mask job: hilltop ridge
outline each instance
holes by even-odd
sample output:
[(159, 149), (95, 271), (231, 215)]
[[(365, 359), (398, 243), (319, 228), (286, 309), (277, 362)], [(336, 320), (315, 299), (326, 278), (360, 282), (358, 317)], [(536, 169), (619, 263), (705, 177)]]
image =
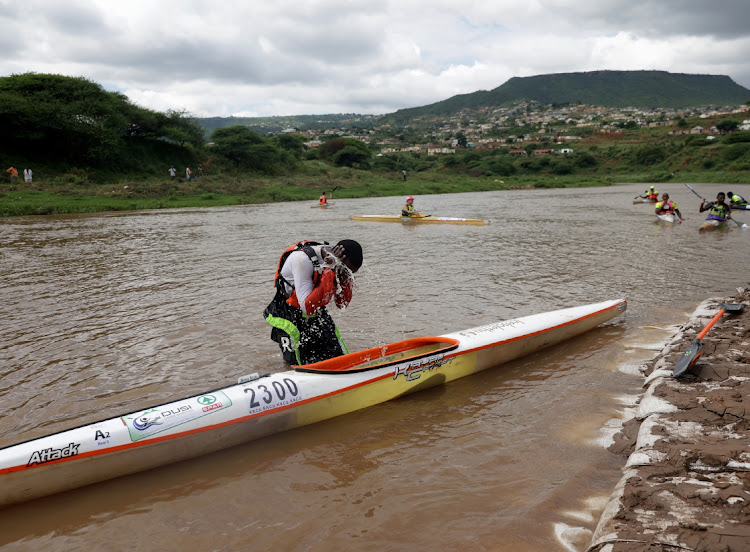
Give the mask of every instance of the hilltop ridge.
[(750, 90), (734, 82), (729, 76), (671, 73), (664, 71), (645, 70), (629, 71), (602, 70), (587, 72), (550, 74), (527, 77), (514, 77), (491, 91), (482, 90), (459, 95), (428, 105), (403, 109), (384, 115), (350, 114), (298, 115), (274, 117), (216, 117), (196, 119), (209, 134), (217, 128), (235, 125), (247, 126), (259, 132), (278, 132), (289, 126), (301, 130), (334, 128), (338, 126), (367, 127), (382, 124), (406, 125), (413, 120), (426, 117), (447, 117), (465, 110), (507, 107), (523, 102), (535, 102), (546, 105), (585, 104), (607, 107), (664, 108), (685, 108), (715, 105), (741, 105), (750, 100)]

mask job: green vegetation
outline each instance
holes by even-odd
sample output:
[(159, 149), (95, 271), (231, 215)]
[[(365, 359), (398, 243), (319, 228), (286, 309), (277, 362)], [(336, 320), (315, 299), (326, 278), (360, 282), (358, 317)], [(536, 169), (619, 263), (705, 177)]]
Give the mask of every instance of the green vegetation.
[[(316, 199), (321, 191), (338, 187), (336, 198), (345, 198), (557, 187), (604, 186), (624, 182), (702, 182), (745, 183), (750, 181), (750, 132), (736, 130), (746, 116), (729, 113), (703, 116), (686, 112), (667, 120), (663, 114), (653, 114), (650, 120), (622, 119), (619, 113), (605, 114), (548, 107), (543, 124), (537, 106), (523, 105), (502, 125), (478, 130), (483, 111), (453, 115), (466, 120), (448, 133), (458, 144), (453, 153), (427, 155), (425, 149), (406, 151), (410, 145), (447, 135), (429, 119), (411, 119), (408, 125), (375, 124), (369, 129), (348, 129), (349, 136), (319, 133), (320, 147), (309, 149), (309, 136), (291, 132), (268, 136), (243, 125), (219, 126), (212, 131), (209, 144), (204, 144), (204, 129), (186, 113), (158, 113), (135, 106), (122, 95), (105, 91), (98, 85), (81, 78), (28, 74), (0, 78), (0, 155), (3, 172), (12, 162), (21, 173), (26, 165), (34, 170), (33, 184), (26, 184), (21, 176), (12, 186), (5, 172), (0, 184), (0, 216), (28, 215), (232, 205)], [(185, 180), (185, 166), (199, 167), (204, 172), (199, 179)], [(491, 142), (491, 146), (475, 147), (472, 140), (488, 136), (504, 140)], [(395, 153), (382, 153), (380, 143), (396, 144)], [(583, 115), (596, 120), (596, 126), (580, 126)], [(172, 164), (178, 169), (174, 181), (167, 174)], [(715, 128), (711, 135), (691, 130)], [(402, 168), (408, 171), (407, 183), (401, 177)], [(616, 121), (608, 124), (603, 119), (611, 115)], [(665, 126), (648, 127), (654, 120)]]

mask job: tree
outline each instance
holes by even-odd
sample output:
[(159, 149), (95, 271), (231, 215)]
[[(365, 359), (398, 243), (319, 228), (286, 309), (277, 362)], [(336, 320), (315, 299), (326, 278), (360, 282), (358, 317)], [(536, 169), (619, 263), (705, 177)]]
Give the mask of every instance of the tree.
[(296, 133), (289, 133), (285, 134), (281, 134), (275, 137), (276, 141), (281, 149), (288, 151), (297, 157), (301, 157), (304, 152), (307, 148), (305, 145), (306, 140), (304, 136)]
[(202, 145), (202, 128), (182, 113), (171, 112), (166, 114), (142, 108), (132, 103), (123, 94), (105, 91), (99, 84), (84, 78), (47, 74), (26, 73), (0, 78), (0, 146), (7, 151), (27, 151), (44, 152), (45, 157), (71, 164), (84, 163), (91, 166), (114, 169), (140, 165), (137, 158), (145, 150), (158, 150), (160, 146), (156, 141), (165, 139), (182, 145), (187, 142)]
[(735, 121), (729, 120), (725, 120), (720, 122), (716, 125), (717, 129), (723, 132), (733, 132), (739, 127), (739, 123)]
[(372, 153), (366, 144), (358, 140), (350, 138), (334, 138), (321, 145), (319, 149), (321, 158), (325, 158), (329, 159), (336, 164), (342, 166), (353, 166), (356, 164), (369, 167), (369, 163)]
[(334, 155), (332, 159), (335, 164), (339, 166), (344, 166), (353, 167), (357, 166), (361, 168), (369, 168), (369, 160), (371, 156), (369, 151), (365, 146), (365, 149), (350, 145), (340, 150)]
[(264, 138), (257, 133), (244, 126), (233, 126), (218, 129), (213, 132), (211, 136), (211, 140), (214, 144), (214, 151), (232, 162), (238, 167), (249, 165), (250, 147), (264, 143)]

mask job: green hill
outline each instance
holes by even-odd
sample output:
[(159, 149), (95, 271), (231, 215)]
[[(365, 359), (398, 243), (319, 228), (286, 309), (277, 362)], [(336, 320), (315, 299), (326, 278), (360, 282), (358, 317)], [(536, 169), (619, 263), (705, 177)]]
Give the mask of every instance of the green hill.
[(537, 102), (545, 105), (582, 103), (607, 107), (666, 108), (682, 108), (731, 105), (740, 105), (750, 100), (750, 90), (739, 85), (727, 76), (680, 74), (661, 71), (595, 71), (579, 73), (565, 73), (512, 78), (502, 85), (490, 91), (481, 91), (457, 96), (426, 106), (400, 110), (384, 118), (397, 123), (423, 116), (449, 116), (465, 109), (473, 110), (484, 107), (506, 107), (525, 101)]
[(737, 84), (729, 76), (684, 74), (661, 71), (602, 71), (551, 74), (528, 77), (514, 77), (495, 89), (454, 96), (442, 101), (424, 106), (404, 109), (382, 116), (349, 114), (303, 115), (280, 117), (217, 117), (196, 119), (209, 136), (215, 129), (235, 125), (247, 126), (260, 134), (273, 133), (289, 128), (323, 130), (336, 127), (367, 127), (385, 123), (403, 125), (419, 117), (447, 117), (464, 110), (476, 110), (489, 107), (509, 107), (521, 102), (537, 102), (544, 105), (560, 105), (580, 103), (606, 107), (665, 108), (686, 108), (711, 106), (740, 105), (750, 100), (750, 90)]

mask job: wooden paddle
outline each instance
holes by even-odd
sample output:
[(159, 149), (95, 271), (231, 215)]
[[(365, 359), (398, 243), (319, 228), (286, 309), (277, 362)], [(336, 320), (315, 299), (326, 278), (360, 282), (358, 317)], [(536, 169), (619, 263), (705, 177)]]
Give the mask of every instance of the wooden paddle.
[(721, 303), (721, 309), (706, 326), (696, 337), (686, 351), (682, 355), (675, 367), (673, 373), (673, 377), (679, 377), (693, 366), (702, 353), (703, 347), (701, 341), (712, 327), (725, 312), (732, 314), (737, 314), (742, 312), (744, 308), (744, 304), (727, 304)]
[[(685, 186), (689, 188), (695, 195), (699, 197), (704, 201), (707, 201), (703, 197), (694, 190), (691, 186), (686, 183), (685, 182)], [(744, 229), (748, 227), (748, 225), (744, 223), (740, 223), (732, 218), (729, 220), (731, 220), (736, 223), (739, 227)], [(709, 203), (713, 203), (715, 202), (711, 202)]]

